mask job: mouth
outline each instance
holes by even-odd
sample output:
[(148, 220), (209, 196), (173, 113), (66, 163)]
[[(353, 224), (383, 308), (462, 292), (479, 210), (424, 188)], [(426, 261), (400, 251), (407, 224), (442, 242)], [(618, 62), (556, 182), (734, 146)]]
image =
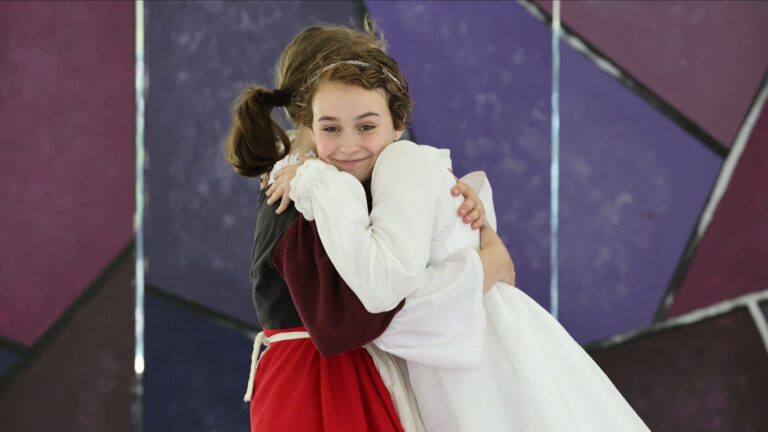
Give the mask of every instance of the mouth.
[(347, 160), (342, 160), (336, 159), (335, 161), (340, 167), (351, 168), (355, 167), (356, 166), (360, 163), (368, 159), (369, 158), (365, 157), (363, 158)]

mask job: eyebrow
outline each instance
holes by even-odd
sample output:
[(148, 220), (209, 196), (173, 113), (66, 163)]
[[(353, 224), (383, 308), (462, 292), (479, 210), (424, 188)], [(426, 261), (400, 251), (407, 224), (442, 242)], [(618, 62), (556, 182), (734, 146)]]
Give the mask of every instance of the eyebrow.
[[(367, 117), (374, 116), (379, 117), (379, 114), (374, 112), (367, 112), (356, 117), (355, 120), (360, 120)], [(318, 119), (318, 121), (337, 121), (339, 120), (335, 117), (329, 116), (323, 116)]]

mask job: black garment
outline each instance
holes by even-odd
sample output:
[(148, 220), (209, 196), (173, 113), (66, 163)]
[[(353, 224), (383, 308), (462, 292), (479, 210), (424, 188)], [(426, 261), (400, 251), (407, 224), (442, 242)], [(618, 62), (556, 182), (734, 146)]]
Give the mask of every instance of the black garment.
[(300, 215), (292, 203), (282, 214), (275, 214), (278, 205), (269, 206), (267, 202), (266, 187), (259, 192), (259, 214), (255, 231), (254, 244), (252, 251), (251, 279), (253, 283), (253, 299), (262, 328), (283, 329), (298, 327), (303, 325), (291, 298), (287, 285), (275, 268), (273, 262), (273, 255), (274, 247), (294, 220)]

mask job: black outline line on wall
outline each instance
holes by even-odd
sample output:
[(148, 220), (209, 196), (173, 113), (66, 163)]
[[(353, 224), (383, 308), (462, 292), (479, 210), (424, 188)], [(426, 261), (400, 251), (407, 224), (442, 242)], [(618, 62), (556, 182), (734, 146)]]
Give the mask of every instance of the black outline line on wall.
[(249, 323), (230, 316), (197, 302), (187, 299), (177, 293), (172, 293), (157, 286), (158, 285), (147, 284), (147, 293), (152, 296), (185, 310), (230, 330), (240, 333), (252, 338), (262, 329)]
[[(616, 335), (585, 345), (585, 351), (595, 352), (621, 346), (631, 342), (636, 342), (648, 337), (673, 329), (693, 325), (697, 323), (743, 309), (754, 309), (756, 305), (759, 312), (759, 304), (768, 300), (768, 289), (751, 293), (717, 303), (713, 305), (698, 309), (665, 321), (657, 323), (645, 328), (631, 331), (622, 334)], [(750, 313), (764, 343), (768, 351), (768, 333), (764, 334), (758, 317), (748, 310), (744, 311)], [(762, 322), (766, 323), (763, 315)]]
[(756, 92), (749, 110), (736, 137), (732, 148), (722, 166), (708, 197), (707, 202), (699, 217), (676, 269), (655, 315), (654, 322), (660, 322), (666, 318), (678, 292), (682, 285), (684, 278), (697, 250), (698, 246), (703, 239), (718, 207), (727, 190), (728, 186), (759, 117), (765, 108), (768, 97), (768, 71), (766, 71), (760, 86)]
[[(563, 22), (561, 30), (562, 39), (578, 52), (594, 63), (600, 69), (611, 76), (663, 114), (669, 119), (698, 140), (707, 148), (721, 158), (725, 158), (730, 150), (691, 119), (687, 117), (622, 67), (615, 63), (596, 47)], [(529, 0), (517, 0), (517, 2), (534, 16), (551, 27), (552, 23), (552, 17), (545, 9)]]
[(19, 342), (13, 340), (0, 335), (0, 349), (13, 353), (17, 355), (22, 355), (28, 348), (28, 347)]
[[(0, 380), (0, 397), (37, 359), (59, 335), (65, 330), (81, 309), (87, 305), (108, 283), (120, 267), (128, 261), (133, 262), (133, 239), (121, 249), (116, 256), (97, 276), (79, 296), (68, 306), (60, 316), (23, 354), (11, 368)], [(132, 332), (129, 337), (134, 337)]]

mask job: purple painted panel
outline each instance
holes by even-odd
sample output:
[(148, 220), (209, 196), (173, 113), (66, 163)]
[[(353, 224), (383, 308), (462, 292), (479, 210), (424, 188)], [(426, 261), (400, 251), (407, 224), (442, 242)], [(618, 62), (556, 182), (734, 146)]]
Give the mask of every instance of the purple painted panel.
[(766, 107), (754, 128), (736, 167), (728, 187), (698, 248), (670, 310), (670, 316), (677, 315), (746, 293), (768, 289), (768, 211), (768, 125), (768, 107)]
[(562, 308), (560, 321), (582, 342), (650, 324), (719, 171), (722, 160), (622, 85), (596, 68), (590, 61), (564, 45), (562, 52), (561, 109), (561, 244), (560, 263)]
[(223, 143), (231, 123), (231, 106), (243, 82), (255, 82), (271, 87), (273, 67), (286, 44), (305, 26), (317, 22), (347, 22), (355, 13), (353, 2), (148, 2), (148, 59), (150, 83), (147, 111), (147, 142), (150, 165), (148, 176), (149, 191), (148, 236), (149, 279), (153, 284), (253, 324), (257, 319), (252, 305), (249, 271), (253, 231), (255, 226), (258, 188), (258, 180), (238, 177), (224, 160)]
[(391, 55), (399, 62), (408, 81), (415, 104), (412, 116), (412, 125), (415, 137), (420, 143), (451, 148), (455, 172), (460, 176), (472, 170), (486, 170), (493, 185), (500, 233), (515, 259), (519, 285), (543, 305), (548, 308), (549, 260), (549, 94), (550, 52), (547, 28), (513, 2), (428, 2), (366, 2), (370, 11), (378, 20), (389, 42)]
[(104, 431), (127, 432), (131, 431), (131, 387), (133, 379), (134, 334), (133, 263), (129, 254), (124, 254), (122, 261), (106, 279), (93, 298), (81, 306), (67, 324), (20, 375), (0, 395), (0, 417), (3, 431), (27, 431), (100, 432)]
[[(568, 46), (561, 45), (561, 162), (560, 309), (562, 322), (578, 341), (584, 342), (649, 325), (717, 173), (721, 161), (666, 118)], [(550, 31), (518, 4), (508, 2), (466, 3), (414, 2), (391, 4), (369, 2), (369, 8), (388, 36), (391, 54), (400, 62), (410, 83), (416, 106), (413, 116), (414, 133), (419, 142), (451, 148), (457, 174), (480, 168), (487, 171), (494, 186), (500, 233), (516, 261), (519, 285), (542, 305), (549, 306), (549, 151)]]
[(768, 430), (768, 413), (765, 409), (765, 393), (768, 386), (768, 374), (766, 349), (748, 312), (742, 308), (737, 312), (649, 336), (615, 347), (590, 353), (653, 432), (704, 431), (757, 431)]
[[(561, 11), (562, 19), (567, 25), (725, 145), (730, 147), (745, 117), (764, 74), (768, 69), (768, 55), (765, 49), (765, 42), (768, 38), (768, 2), (698, 1), (651, 2), (647, 1), (563, 1)], [(551, 1), (537, 1), (550, 11)]]
[(0, 264), (0, 334), (25, 344), (32, 344), (130, 240), (132, 233), (134, 166), (134, 5), (129, 2), (1, 2), (0, 7), (0, 119), (3, 155), (0, 159)]

